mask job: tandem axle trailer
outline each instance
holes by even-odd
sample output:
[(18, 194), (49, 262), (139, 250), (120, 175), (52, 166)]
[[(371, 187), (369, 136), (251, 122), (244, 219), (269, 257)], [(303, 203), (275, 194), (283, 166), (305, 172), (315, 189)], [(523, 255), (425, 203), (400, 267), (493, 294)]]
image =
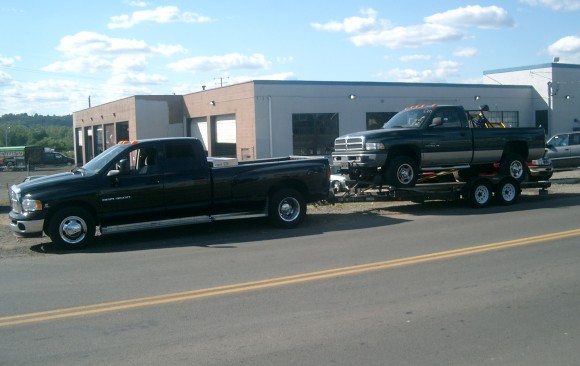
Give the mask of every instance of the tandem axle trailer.
[(402, 201), (423, 202), (431, 200), (442, 200), (449, 201), (462, 200), (468, 202), (472, 207), (479, 208), (485, 207), (494, 202), (501, 205), (510, 205), (517, 201), (523, 189), (537, 188), (540, 195), (548, 194), (548, 189), (551, 185), (551, 181), (525, 182), (519, 182), (514, 178), (506, 176), (477, 176), (466, 182), (420, 183), (411, 188), (398, 188), (390, 186), (380, 186), (366, 185), (362, 183), (356, 183), (345, 192), (331, 193), (330, 203), (360, 202), (385, 201)]

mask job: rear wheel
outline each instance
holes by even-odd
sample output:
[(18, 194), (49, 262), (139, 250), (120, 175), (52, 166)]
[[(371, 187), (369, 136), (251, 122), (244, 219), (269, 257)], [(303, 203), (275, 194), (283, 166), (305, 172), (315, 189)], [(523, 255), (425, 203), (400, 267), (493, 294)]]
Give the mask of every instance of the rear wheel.
[(500, 163), (499, 174), (507, 176), (512, 177), (519, 182), (525, 181), (528, 175), (528, 170), (527, 165), (524, 159), (518, 154), (508, 154)]
[(492, 185), (487, 179), (483, 178), (477, 178), (468, 183), (468, 198), (469, 202), (473, 207), (477, 208), (481, 208), (485, 207), (489, 205), (492, 199), (493, 194)]
[(388, 184), (398, 188), (410, 188), (415, 186), (418, 178), (418, 164), (411, 158), (407, 156), (397, 156), (388, 164), (386, 172), (386, 180)]
[(495, 193), (496, 201), (501, 205), (510, 205), (516, 202), (521, 192), (519, 184), (514, 178), (510, 177), (506, 177), (500, 181), (500, 183), (496, 186)]
[(269, 200), (269, 210), (268, 215), (271, 222), (274, 226), (285, 228), (292, 228), (297, 226), (303, 219), (306, 213), (306, 204), (301, 194), (294, 189), (281, 189), (272, 194)]

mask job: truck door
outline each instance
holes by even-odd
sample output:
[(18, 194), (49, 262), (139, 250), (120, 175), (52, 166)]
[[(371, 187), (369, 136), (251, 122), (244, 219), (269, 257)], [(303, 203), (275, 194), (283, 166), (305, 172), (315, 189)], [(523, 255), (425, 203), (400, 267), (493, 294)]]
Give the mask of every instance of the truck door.
[(211, 179), (209, 169), (205, 155), (199, 156), (203, 151), (197, 151), (190, 141), (167, 141), (164, 146), (165, 164), (166, 168), (164, 186), (165, 216), (171, 218), (205, 215), (210, 214), (211, 196)]
[(137, 148), (118, 158), (101, 178), (101, 190), (99, 200), (103, 217), (104, 225), (110, 224), (121, 224), (133, 222), (153, 221), (163, 219), (163, 169), (159, 163), (161, 158), (159, 145), (148, 145), (141, 148)]
[(458, 110), (453, 108), (441, 108), (436, 110), (432, 117), (430, 126), (427, 126), (423, 134), (423, 166), (459, 165), (470, 163), (472, 158), (472, 136), (465, 117), (460, 116)]

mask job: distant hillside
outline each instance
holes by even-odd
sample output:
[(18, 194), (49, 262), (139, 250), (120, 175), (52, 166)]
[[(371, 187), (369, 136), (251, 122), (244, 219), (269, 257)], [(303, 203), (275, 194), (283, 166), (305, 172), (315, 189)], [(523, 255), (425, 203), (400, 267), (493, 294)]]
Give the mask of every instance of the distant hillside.
[(30, 146), (34, 145), (39, 146), (50, 147), (62, 152), (72, 154), (73, 148), (73, 122), (72, 115), (58, 116), (29, 115), (25, 113), (23, 114), (6, 114), (0, 117), (0, 146)]
[(11, 124), (38, 125), (50, 125), (68, 127), (72, 128), (73, 124), (73, 120), (72, 115), (56, 116), (47, 116), (35, 114), (31, 115), (24, 113), (22, 114), (5, 114), (0, 117), (0, 125)]

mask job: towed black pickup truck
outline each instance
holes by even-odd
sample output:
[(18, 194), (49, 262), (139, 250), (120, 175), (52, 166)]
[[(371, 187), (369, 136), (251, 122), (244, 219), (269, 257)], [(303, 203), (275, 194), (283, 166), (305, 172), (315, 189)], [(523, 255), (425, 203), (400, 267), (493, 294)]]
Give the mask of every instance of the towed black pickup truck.
[(454, 171), (456, 180), (465, 181), (481, 173), (494, 173), (513, 177), (519, 182), (524, 181), (529, 173), (527, 162), (549, 165), (549, 160), (543, 158), (545, 150), (545, 134), (543, 128), (487, 128), (481, 123), (485, 118), (483, 112), (490, 109), (486, 106), (482, 106), (478, 117), (474, 118), (461, 106), (422, 105), (405, 109), (391, 118), (381, 129), (354, 133), (338, 137), (335, 141), (333, 156), (333, 165), (339, 167), (341, 173), (348, 175), (351, 180), (372, 182), (376, 184), (385, 184), (400, 188), (411, 188), (415, 185), (421, 172)]
[(295, 227), (304, 219), (308, 203), (326, 199), (329, 192), (330, 165), (327, 158), (310, 159), (278, 158), (231, 164), (208, 159), (200, 141), (193, 138), (165, 138), (130, 142), (123, 141), (108, 149), (83, 166), (69, 172), (43, 177), (13, 186), (9, 190), (12, 209), (9, 214), (11, 230), (18, 235), (37, 235), (45, 232), (56, 245), (65, 248), (78, 248), (92, 241), (98, 226), (101, 233), (142, 229), (247, 217), (268, 217), (274, 225), (285, 228)]

